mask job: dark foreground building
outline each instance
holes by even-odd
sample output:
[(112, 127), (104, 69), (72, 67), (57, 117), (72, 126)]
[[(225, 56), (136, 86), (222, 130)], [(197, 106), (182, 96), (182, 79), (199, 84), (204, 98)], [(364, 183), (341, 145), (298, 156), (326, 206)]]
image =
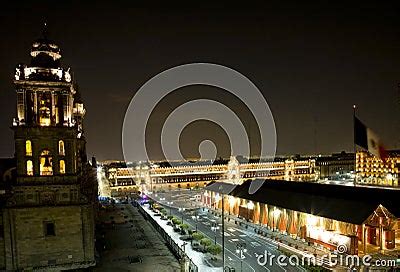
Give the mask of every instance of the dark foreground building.
[(85, 112), (84, 106), (72, 81), (71, 72), (60, 67), (61, 56), (59, 47), (44, 34), (42, 38), (34, 42), (30, 53), (31, 57), (31, 65), (18, 65), (15, 72), (15, 85), (17, 96), (17, 116), (14, 120), (12, 128), (14, 132), (15, 144), (15, 174), (10, 180), (4, 178), (1, 213), (0, 268), (8, 271), (27, 269), (57, 270), (82, 268), (94, 265), (94, 215), (97, 193), (97, 183), (93, 172), (87, 161), (82, 123)]
[[(387, 253), (392, 252), (396, 257), (400, 250), (400, 213), (399, 198), (400, 190), (396, 189), (335, 185), (301, 182), (266, 180), (255, 193), (249, 194), (251, 180), (237, 186), (228, 183), (216, 182), (209, 185), (205, 188), (207, 190), (203, 197), (203, 202), (208, 206), (221, 209), (224, 202), (224, 210), (229, 214), (233, 214), (270, 229), (310, 242), (319, 244), (334, 251), (339, 245), (345, 245), (349, 254), (361, 255), (380, 252), (383, 250)], [(222, 194), (225, 201), (222, 203)]]

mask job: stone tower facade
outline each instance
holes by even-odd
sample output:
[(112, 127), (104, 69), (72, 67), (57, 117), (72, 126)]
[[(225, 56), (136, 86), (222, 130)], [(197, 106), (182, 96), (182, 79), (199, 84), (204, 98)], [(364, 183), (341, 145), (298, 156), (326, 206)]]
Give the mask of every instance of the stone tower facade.
[(61, 68), (61, 54), (58, 45), (47, 38), (46, 32), (43, 37), (34, 42), (30, 53), (31, 61), (29, 65), (17, 65), (14, 82), (17, 96), (17, 114), (12, 126), (15, 140), (16, 178), (11, 187), (10, 194), (2, 211), (4, 236), (0, 243), (0, 248), (4, 248), (4, 259), (0, 261), (0, 269), (11, 270), (33, 269), (56, 270), (84, 268), (95, 264), (94, 253), (94, 212), (97, 186), (95, 176), (87, 161), (82, 123), (85, 113), (85, 109), (71, 77), (70, 69)]

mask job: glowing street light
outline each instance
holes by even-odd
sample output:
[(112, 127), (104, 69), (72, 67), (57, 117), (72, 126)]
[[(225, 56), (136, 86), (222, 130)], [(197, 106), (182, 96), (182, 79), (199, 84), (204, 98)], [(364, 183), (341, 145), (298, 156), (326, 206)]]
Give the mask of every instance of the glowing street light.
[(187, 209), (183, 208), (181, 208), (177, 209), (181, 212), (181, 217), (182, 225), (184, 221), (183, 217), (184, 211)]
[(211, 229), (215, 234), (214, 239), (214, 243), (216, 246), (216, 242), (217, 232), (219, 229), (219, 227), (217, 223), (215, 221), (211, 227)]
[(239, 255), (241, 267), (241, 272), (243, 271), (242, 266), (242, 262), (244, 258), (245, 260), (245, 256), (244, 253), (246, 253), (247, 252), (246, 243), (242, 242), (240, 242), (236, 244), (236, 253)]

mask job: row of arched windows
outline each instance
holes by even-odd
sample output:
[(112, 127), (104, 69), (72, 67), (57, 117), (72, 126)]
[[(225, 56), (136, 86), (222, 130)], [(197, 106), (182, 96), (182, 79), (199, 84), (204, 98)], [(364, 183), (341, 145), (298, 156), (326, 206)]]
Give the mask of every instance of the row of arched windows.
[[(53, 175), (53, 168), (52, 157), (51, 157), (46, 154), (46, 150), (42, 152), (42, 154), (39, 159), (40, 164), (39, 169), (41, 177), (42, 176), (49, 176)], [(33, 164), (32, 160), (27, 160), (26, 163), (26, 173), (29, 177), (34, 175), (34, 171)], [(64, 175), (66, 171), (66, 167), (65, 160), (61, 159), (60, 161), (59, 159), (59, 173)]]
[[(53, 160), (50, 152), (48, 149), (44, 149), (40, 154), (39, 161), (39, 170), (41, 176), (46, 176), (53, 175)], [(29, 158), (26, 162), (26, 174), (30, 176), (34, 175), (33, 161)], [(28, 157), (32, 156), (32, 144), (31, 140), (26, 140), (25, 145), (25, 153)], [(63, 140), (58, 140), (58, 155), (63, 156), (65, 155), (65, 146)], [(65, 174), (66, 168), (65, 160), (61, 159), (59, 162), (59, 174)]]
[[(25, 150), (26, 156), (32, 156), (32, 144), (31, 140), (26, 140), (25, 146)], [(65, 154), (65, 147), (64, 142), (63, 140), (59, 140), (58, 145), (58, 154), (64, 156)]]

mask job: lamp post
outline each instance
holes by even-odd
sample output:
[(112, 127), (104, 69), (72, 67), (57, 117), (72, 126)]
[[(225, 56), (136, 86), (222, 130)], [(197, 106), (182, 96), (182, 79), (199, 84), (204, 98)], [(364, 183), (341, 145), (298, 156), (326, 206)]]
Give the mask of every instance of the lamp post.
[(181, 213), (181, 219), (183, 225), (184, 220), (183, 222), (183, 217), (185, 209), (186, 208), (179, 208), (179, 210)]
[(239, 255), (240, 261), (241, 272), (243, 271), (242, 266), (242, 262), (244, 258), (245, 260), (245, 256), (246, 255), (242, 254), (247, 252), (246, 243), (242, 242), (240, 242), (236, 244), (236, 253)]
[(197, 233), (198, 229), (198, 224), (197, 226), (198, 222), (197, 207), (195, 210), (195, 230)]
[(169, 214), (171, 217), (172, 214), (171, 209), (172, 211), (172, 206), (173, 202), (171, 201), (169, 202), (167, 202), (167, 203), (169, 207)]
[(214, 244), (216, 245), (217, 232), (219, 228), (219, 227), (218, 225), (215, 221), (211, 227), (211, 229), (214, 233)]

